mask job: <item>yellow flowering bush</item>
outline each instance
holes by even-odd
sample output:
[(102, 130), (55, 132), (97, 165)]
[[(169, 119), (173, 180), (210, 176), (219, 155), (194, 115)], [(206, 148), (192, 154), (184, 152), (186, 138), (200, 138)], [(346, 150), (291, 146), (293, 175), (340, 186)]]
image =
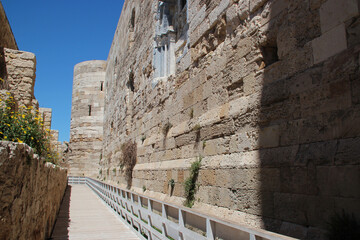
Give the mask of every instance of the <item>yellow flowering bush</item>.
[(14, 142), (25, 143), (34, 149), (37, 154), (46, 161), (56, 163), (58, 158), (58, 154), (54, 151), (50, 141), (51, 136), (49, 131), (44, 130), (43, 125), (43, 120), (38, 111), (33, 111), (31, 107), (27, 108), (25, 107), (21, 107), (17, 110), (15, 110), (15, 102), (8, 92), (9, 97), (5, 100), (0, 99), (0, 140), (12, 141)]

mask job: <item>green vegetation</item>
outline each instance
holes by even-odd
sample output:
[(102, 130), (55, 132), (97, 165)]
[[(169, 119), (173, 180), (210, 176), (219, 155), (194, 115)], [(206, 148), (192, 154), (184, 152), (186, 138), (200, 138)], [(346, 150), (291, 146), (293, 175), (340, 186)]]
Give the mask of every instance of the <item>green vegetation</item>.
[(171, 189), (173, 189), (175, 185), (175, 180), (174, 179), (170, 179), (169, 182), (169, 186), (170, 184)]
[(145, 185), (144, 184), (142, 188), (143, 192), (145, 192), (147, 190)]
[(31, 107), (21, 107), (17, 110), (14, 99), (9, 92), (7, 92), (8, 98), (4, 100), (0, 98), (0, 140), (11, 141), (21, 143), (25, 143), (29, 146), (34, 149), (35, 153), (39, 155), (42, 160), (56, 164), (59, 158), (58, 153), (54, 149), (54, 147), (51, 143), (51, 138), (50, 129), (44, 129), (43, 119), (38, 110), (35, 110)]
[(146, 239), (148, 239), (148, 237), (142, 229), (141, 231), (141, 235)]
[(137, 151), (137, 147), (136, 143), (129, 140), (129, 141), (122, 145), (121, 149), (122, 151), (122, 156), (123, 156), (121, 164), (124, 166), (125, 166), (125, 176), (127, 183), (127, 187), (130, 188), (132, 183), (132, 172), (134, 167), (136, 163)]
[(144, 143), (144, 142), (146, 138), (146, 136), (144, 134), (141, 138), (142, 143)]
[(201, 127), (200, 124), (196, 124), (192, 129), (192, 131), (196, 131), (196, 132), (200, 131)]
[(191, 119), (194, 117), (194, 110), (192, 107), (189, 113), (190, 120)]
[(158, 228), (155, 226), (153, 226), (151, 227), (157, 231), (162, 234), (162, 231)]
[(172, 127), (173, 125), (169, 122), (168, 122), (164, 124), (162, 130), (164, 136), (168, 136), (167, 135), (169, 131)]
[(200, 155), (199, 157), (196, 161), (191, 164), (190, 171), (190, 176), (186, 179), (184, 183), (185, 191), (185, 197), (186, 199), (184, 203), (184, 206), (191, 208), (193, 206), (195, 199), (196, 187), (196, 183), (201, 165), (201, 162), (202, 158)]

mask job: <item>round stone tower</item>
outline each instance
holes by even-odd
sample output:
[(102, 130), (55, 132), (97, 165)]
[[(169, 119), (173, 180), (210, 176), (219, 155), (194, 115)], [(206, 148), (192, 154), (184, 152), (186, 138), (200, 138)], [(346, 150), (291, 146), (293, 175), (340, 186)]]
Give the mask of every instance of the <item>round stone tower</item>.
[(80, 63), (74, 66), (74, 73), (72, 99), (71, 124), (70, 129), (70, 145), (71, 151), (69, 155), (69, 175), (74, 176), (86, 176), (93, 177), (97, 176), (99, 169), (99, 162), (102, 157), (103, 122), (104, 104), (104, 86), (106, 65), (106, 61), (98, 60), (93, 60)]

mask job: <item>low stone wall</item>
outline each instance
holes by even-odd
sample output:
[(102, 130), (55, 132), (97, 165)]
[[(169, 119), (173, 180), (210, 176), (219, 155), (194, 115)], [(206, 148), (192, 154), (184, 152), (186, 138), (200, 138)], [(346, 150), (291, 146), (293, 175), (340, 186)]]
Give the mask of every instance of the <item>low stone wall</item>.
[(51, 233), (56, 217), (67, 183), (67, 171), (52, 164), (42, 162), (32, 149), (26, 145), (12, 142), (0, 141), (0, 235), (0, 239), (46, 239)]

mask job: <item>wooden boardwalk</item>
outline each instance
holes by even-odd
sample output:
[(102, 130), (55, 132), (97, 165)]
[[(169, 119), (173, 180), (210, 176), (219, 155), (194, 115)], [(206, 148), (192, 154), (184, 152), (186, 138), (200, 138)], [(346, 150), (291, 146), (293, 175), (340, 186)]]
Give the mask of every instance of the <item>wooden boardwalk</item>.
[(56, 240), (62, 240), (66, 239), (75, 240), (107, 240), (124, 239), (135, 240), (139, 239), (135, 233), (119, 219), (115, 212), (108, 208), (102, 200), (86, 185), (70, 185), (67, 190), (62, 204), (60, 210), (51, 239)]

